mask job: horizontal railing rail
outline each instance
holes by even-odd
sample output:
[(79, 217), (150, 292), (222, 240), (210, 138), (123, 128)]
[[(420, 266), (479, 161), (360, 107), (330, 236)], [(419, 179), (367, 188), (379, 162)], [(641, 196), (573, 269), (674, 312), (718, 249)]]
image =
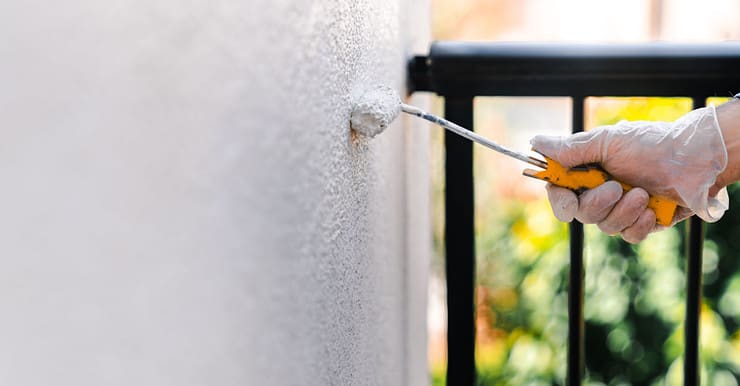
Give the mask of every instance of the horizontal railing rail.
[(729, 88), (740, 81), (740, 43), (690, 44), (651, 43), (626, 45), (495, 43), (438, 42), (432, 45), (429, 55), (414, 58), (410, 71), (410, 90), (415, 91), (431, 91), (444, 96), (564, 96), (577, 95), (600, 96), (693, 96), (697, 94), (728, 96)]
[[(473, 130), (473, 101), (476, 96), (565, 96), (573, 98), (573, 133), (584, 130), (584, 99), (590, 96), (654, 96), (691, 97), (695, 108), (702, 106), (710, 96), (730, 96), (740, 90), (740, 43), (688, 44), (655, 43), (637, 44), (559, 44), (437, 42), (431, 46), (428, 56), (416, 56), (409, 63), (409, 91), (431, 91), (445, 98), (445, 115), (449, 119)], [(447, 385), (474, 385), (476, 381), (475, 356), (475, 261), (473, 153), (472, 144), (452, 134), (445, 133), (445, 207), (445, 238), (448, 322), (448, 356)], [(694, 216), (687, 225), (687, 287), (684, 366), (684, 385), (699, 385), (699, 316), (701, 301), (703, 223)], [(570, 226), (570, 255), (568, 305), (569, 324), (568, 342), (567, 385), (580, 385), (583, 377), (584, 357), (583, 280), (583, 226), (575, 221)]]

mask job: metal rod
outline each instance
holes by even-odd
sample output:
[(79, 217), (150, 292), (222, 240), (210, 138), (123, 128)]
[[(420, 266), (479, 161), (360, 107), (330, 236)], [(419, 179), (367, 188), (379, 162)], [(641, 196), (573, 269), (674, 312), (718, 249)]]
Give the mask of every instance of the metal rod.
[[(472, 143), (446, 130), (445, 135), (446, 162), (445, 167), (445, 264), (447, 287), (447, 312), (448, 316), (447, 339), (448, 350), (447, 385), (472, 386), (476, 384), (475, 349), (475, 250), (474, 217), (473, 150)], [(469, 127), (473, 126), (473, 97), (447, 97), (445, 101), (445, 113), (447, 117)]]
[(528, 155), (508, 148), (484, 137), (472, 131), (445, 119), (424, 111), (417, 107), (405, 104), (401, 104), (401, 110), (406, 113), (416, 116), (438, 125), (461, 136), (495, 151), (527, 163), (546, 169), (548, 164), (545, 161), (534, 158)]
[[(584, 370), (584, 318), (583, 314), (584, 292), (584, 269), (583, 262), (584, 232), (583, 225), (577, 221), (573, 221), (570, 225), (570, 255), (568, 301), (568, 345), (566, 385), (571, 386), (581, 386)], [(572, 117), (573, 124), (572, 129), (573, 133), (584, 131), (584, 97), (575, 96), (571, 99), (573, 104)]]

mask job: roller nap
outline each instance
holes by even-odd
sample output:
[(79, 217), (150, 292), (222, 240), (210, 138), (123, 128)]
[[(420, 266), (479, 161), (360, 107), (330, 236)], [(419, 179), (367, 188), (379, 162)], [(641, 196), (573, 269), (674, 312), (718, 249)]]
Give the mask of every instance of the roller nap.
[(384, 131), (399, 114), (401, 111), (401, 100), (397, 92), (390, 87), (379, 85), (366, 90), (353, 102), (350, 120), (352, 129), (359, 133), (368, 137), (373, 137)]

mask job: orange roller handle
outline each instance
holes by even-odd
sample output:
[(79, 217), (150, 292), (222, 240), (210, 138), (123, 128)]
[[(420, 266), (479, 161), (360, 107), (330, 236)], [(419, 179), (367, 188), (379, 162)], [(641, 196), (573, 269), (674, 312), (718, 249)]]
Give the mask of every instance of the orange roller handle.
[[(523, 174), (527, 176), (550, 182), (555, 185), (579, 192), (597, 187), (607, 181), (616, 180), (600, 167), (596, 165), (592, 165), (580, 166), (572, 168), (565, 168), (559, 163), (545, 156), (547, 163), (547, 169), (539, 171), (530, 169), (525, 169)], [(654, 211), (656, 216), (656, 222), (661, 225), (667, 226), (671, 225), (678, 204), (674, 201), (668, 198), (656, 196), (651, 194), (649, 198), (648, 207)], [(618, 181), (625, 192), (633, 188), (629, 185)]]

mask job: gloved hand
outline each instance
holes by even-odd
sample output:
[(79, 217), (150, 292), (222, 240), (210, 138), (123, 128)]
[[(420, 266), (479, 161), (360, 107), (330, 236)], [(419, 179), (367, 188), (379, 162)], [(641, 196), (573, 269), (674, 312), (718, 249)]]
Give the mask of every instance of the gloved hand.
[(655, 216), (652, 210), (647, 208), (648, 193), (673, 199), (680, 204), (672, 224), (694, 214), (709, 222), (717, 221), (728, 208), (729, 198), (725, 188), (715, 186), (717, 176), (726, 168), (728, 158), (714, 107), (710, 106), (692, 111), (675, 122), (623, 121), (615, 125), (602, 127), (565, 137), (537, 136), (530, 141), (534, 149), (568, 167), (597, 162), (616, 179), (635, 187), (624, 194), (617, 181), (609, 181), (578, 196), (570, 190), (547, 184), (548, 196), (555, 215), (559, 220), (569, 222), (574, 218), (584, 223), (596, 223), (602, 231), (611, 234), (620, 233), (626, 241), (634, 243), (641, 241), (652, 231), (664, 228), (655, 223)]

